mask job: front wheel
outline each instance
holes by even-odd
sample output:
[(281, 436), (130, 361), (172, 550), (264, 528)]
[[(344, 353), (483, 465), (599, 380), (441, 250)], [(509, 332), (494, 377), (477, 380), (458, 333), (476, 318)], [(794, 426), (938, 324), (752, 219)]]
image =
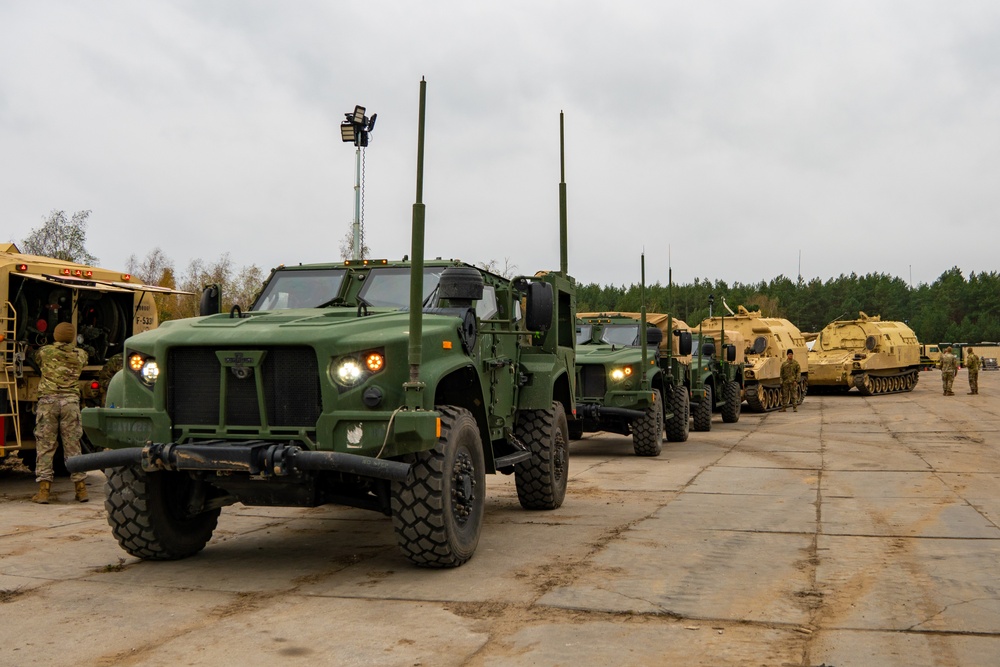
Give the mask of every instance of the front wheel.
[(399, 548), (410, 561), (419, 566), (435, 568), (457, 567), (470, 559), (478, 546), (485, 506), (485, 464), (479, 428), (472, 414), (467, 409), (451, 406), (439, 406), (441, 434), (434, 449), (415, 454), (411, 473), (406, 482), (393, 482), (391, 486), (392, 520)]
[(671, 391), (668, 408), (671, 414), (665, 425), (667, 438), (670, 442), (682, 442), (687, 440), (689, 435), (690, 401), (687, 388), (682, 385), (674, 387)]
[(548, 410), (522, 410), (517, 418), (516, 434), (532, 453), (532, 457), (526, 461), (515, 464), (515, 480), (518, 497), (523, 508), (537, 510), (555, 509), (561, 506), (565, 497), (568, 477), (568, 460), (567, 451), (568, 427), (564, 409), (560, 403), (554, 402)]
[(742, 399), (740, 386), (738, 382), (734, 381), (730, 381), (725, 383), (723, 390), (724, 404), (721, 411), (722, 417), (724, 423), (733, 423), (738, 422), (741, 412)]
[(695, 405), (692, 411), (693, 417), (693, 430), (698, 431), (711, 431), (713, 395), (711, 386), (706, 384), (704, 388), (704, 393), (699, 403)]
[(637, 456), (657, 456), (661, 454), (664, 428), (664, 417), (662, 399), (659, 390), (653, 389), (654, 399), (652, 405), (646, 408), (644, 416), (632, 423), (634, 451)]
[(186, 473), (162, 471), (148, 473), (137, 467), (127, 466), (107, 470), (105, 507), (109, 524), (120, 546), (132, 556), (150, 560), (174, 560), (188, 557), (202, 550), (210, 539), (219, 519), (220, 508), (194, 513), (188, 505), (195, 494), (197, 482)]

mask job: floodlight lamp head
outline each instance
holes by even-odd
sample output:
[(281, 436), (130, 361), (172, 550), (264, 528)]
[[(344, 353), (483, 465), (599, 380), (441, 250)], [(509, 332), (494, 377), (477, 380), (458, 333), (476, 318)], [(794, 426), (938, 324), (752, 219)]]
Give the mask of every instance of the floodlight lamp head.
[(342, 141), (346, 143), (355, 143), (357, 134), (355, 127), (350, 121), (346, 121), (341, 124), (341, 129)]
[(365, 107), (356, 104), (352, 117), (348, 119), (356, 124), (363, 125), (365, 121)]

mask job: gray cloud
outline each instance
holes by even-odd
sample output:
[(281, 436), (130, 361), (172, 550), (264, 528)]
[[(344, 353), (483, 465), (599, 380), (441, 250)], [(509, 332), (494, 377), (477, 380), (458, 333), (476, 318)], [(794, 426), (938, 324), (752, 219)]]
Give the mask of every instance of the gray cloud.
[(8, 238), (19, 241), (50, 209), (91, 209), (91, 250), (112, 268), (159, 245), (178, 265), (230, 251), (235, 262), (258, 265), (333, 260), (353, 214), (353, 149), (338, 140), (341, 116), (359, 102), (380, 115), (365, 167), (366, 235), (375, 255), (397, 258), (409, 251), (409, 222), (414, 193), (417, 81), (429, 79), (425, 191), (429, 254), (476, 261), (509, 258), (524, 272), (557, 266), (558, 111), (566, 110), (571, 272), (582, 282), (629, 283), (638, 279), (638, 254), (646, 249), (648, 279), (666, 282), (669, 246), (676, 281), (704, 278), (749, 282), (796, 274), (800, 250), (804, 277), (881, 271), (927, 283), (955, 264), (967, 271), (997, 271), (998, 150), (1000, 146), (1000, 7), (990, 2), (754, 2), (511, 2), (495, 5), (456, 2), (278, 3), (235, 2), (41, 2), (0, 4), (0, 193)]

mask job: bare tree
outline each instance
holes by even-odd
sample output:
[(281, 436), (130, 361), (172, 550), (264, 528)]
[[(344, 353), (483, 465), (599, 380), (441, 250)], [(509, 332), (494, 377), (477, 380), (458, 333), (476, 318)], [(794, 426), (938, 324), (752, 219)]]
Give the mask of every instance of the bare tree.
[(507, 279), (512, 278), (517, 272), (518, 266), (512, 263), (509, 257), (505, 257), (502, 269), (496, 259), (492, 259), (486, 262), (481, 262), (477, 264), (478, 267)]
[[(346, 260), (353, 259), (353, 220), (347, 232), (339, 244), (339, 248), (341, 259)], [(364, 243), (363, 235), (362, 237), (361, 252), (361, 259), (371, 258), (371, 251), (368, 245)]]
[(25, 253), (56, 258), (61, 260), (91, 265), (95, 265), (100, 261), (86, 250), (86, 231), (90, 210), (77, 211), (68, 220), (65, 211), (53, 209), (40, 227), (32, 230), (21, 244)]
[(167, 271), (172, 275), (174, 271), (173, 261), (165, 255), (161, 248), (157, 247), (147, 253), (144, 259), (140, 262), (135, 254), (130, 255), (126, 263), (126, 270), (134, 277), (146, 284), (165, 286), (162, 282)]
[[(210, 264), (199, 258), (190, 263), (186, 274), (180, 282), (179, 289), (200, 295), (205, 286), (213, 283), (222, 286), (223, 309), (228, 310), (237, 304), (244, 308), (248, 308), (254, 300), (262, 287), (264, 273), (257, 265), (243, 266), (237, 272), (228, 253), (224, 253), (216, 262)], [(183, 296), (174, 300), (177, 307), (174, 317), (191, 317), (198, 315), (198, 300), (187, 296)]]

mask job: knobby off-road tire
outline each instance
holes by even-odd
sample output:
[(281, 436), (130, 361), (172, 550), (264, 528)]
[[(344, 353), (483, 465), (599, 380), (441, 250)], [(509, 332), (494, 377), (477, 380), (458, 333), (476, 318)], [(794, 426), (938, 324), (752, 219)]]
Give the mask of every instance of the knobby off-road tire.
[(645, 411), (645, 417), (635, 420), (632, 424), (634, 451), (637, 456), (659, 456), (662, 450), (662, 442), (664, 430), (664, 416), (662, 400), (659, 390), (653, 389), (654, 401)]
[(692, 409), (693, 419), (693, 430), (701, 432), (711, 430), (713, 397), (711, 386), (706, 384), (704, 388), (704, 394), (698, 404)]
[(554, 401), (550, 409), (521, 411), (517, 418), (516, 434), (532, 453), (532, 457), (526, 461), (515, 464), (515, 480), (518, 497), (523, 508), (533, 510), (548, 510), (560, 507), (565, 497), (568, 477), (568, 454), (567, 450), (568, 432), (567, 420), (562, 404)]
[(689, 435), (690, 401), (687, 389), (682, 385), (673, 388), (670, 392), (668, 408), (672, 416), (666, 420), (665, 428), (668, 441), (673, 442), (683, 442), (687, 440)]
[(210, 539), (217, 524), (220, 512), (219, 508), (191, 515), (187, 508), (195, 482), (186, 473), (161, 471), (148, 473), (137, 467), (128, 466), (105, 470), (107, 497), (105, 503), (108, 521), (120, 546), (132, 556), (150, 560), (174, 560), (188, 557), (202, 550)]
[(436, 410), (441, 414), (441, 435), (434, 449), (414, 454), (411, 474), (406, 482), (393, 482), (391, 486), (391, 501), (392, 519), (398, 545), (404, 556), (416, 565), (433, 568), (457, 567), (472, 558), (478, 544), (483, 520), (485, 503), (485, 463), (479, 428), (472, 414), (467, 409), (451, 406), (437, 406)]
[(724, 423), (735, 423), (739, 421), (741, 412), (742, 398), (740, 394), (740, 386), (738, 382), (734, 381), (730, 381), (725, 383), (723, 390), (724, 404), (721, 410), (722, 418)]

